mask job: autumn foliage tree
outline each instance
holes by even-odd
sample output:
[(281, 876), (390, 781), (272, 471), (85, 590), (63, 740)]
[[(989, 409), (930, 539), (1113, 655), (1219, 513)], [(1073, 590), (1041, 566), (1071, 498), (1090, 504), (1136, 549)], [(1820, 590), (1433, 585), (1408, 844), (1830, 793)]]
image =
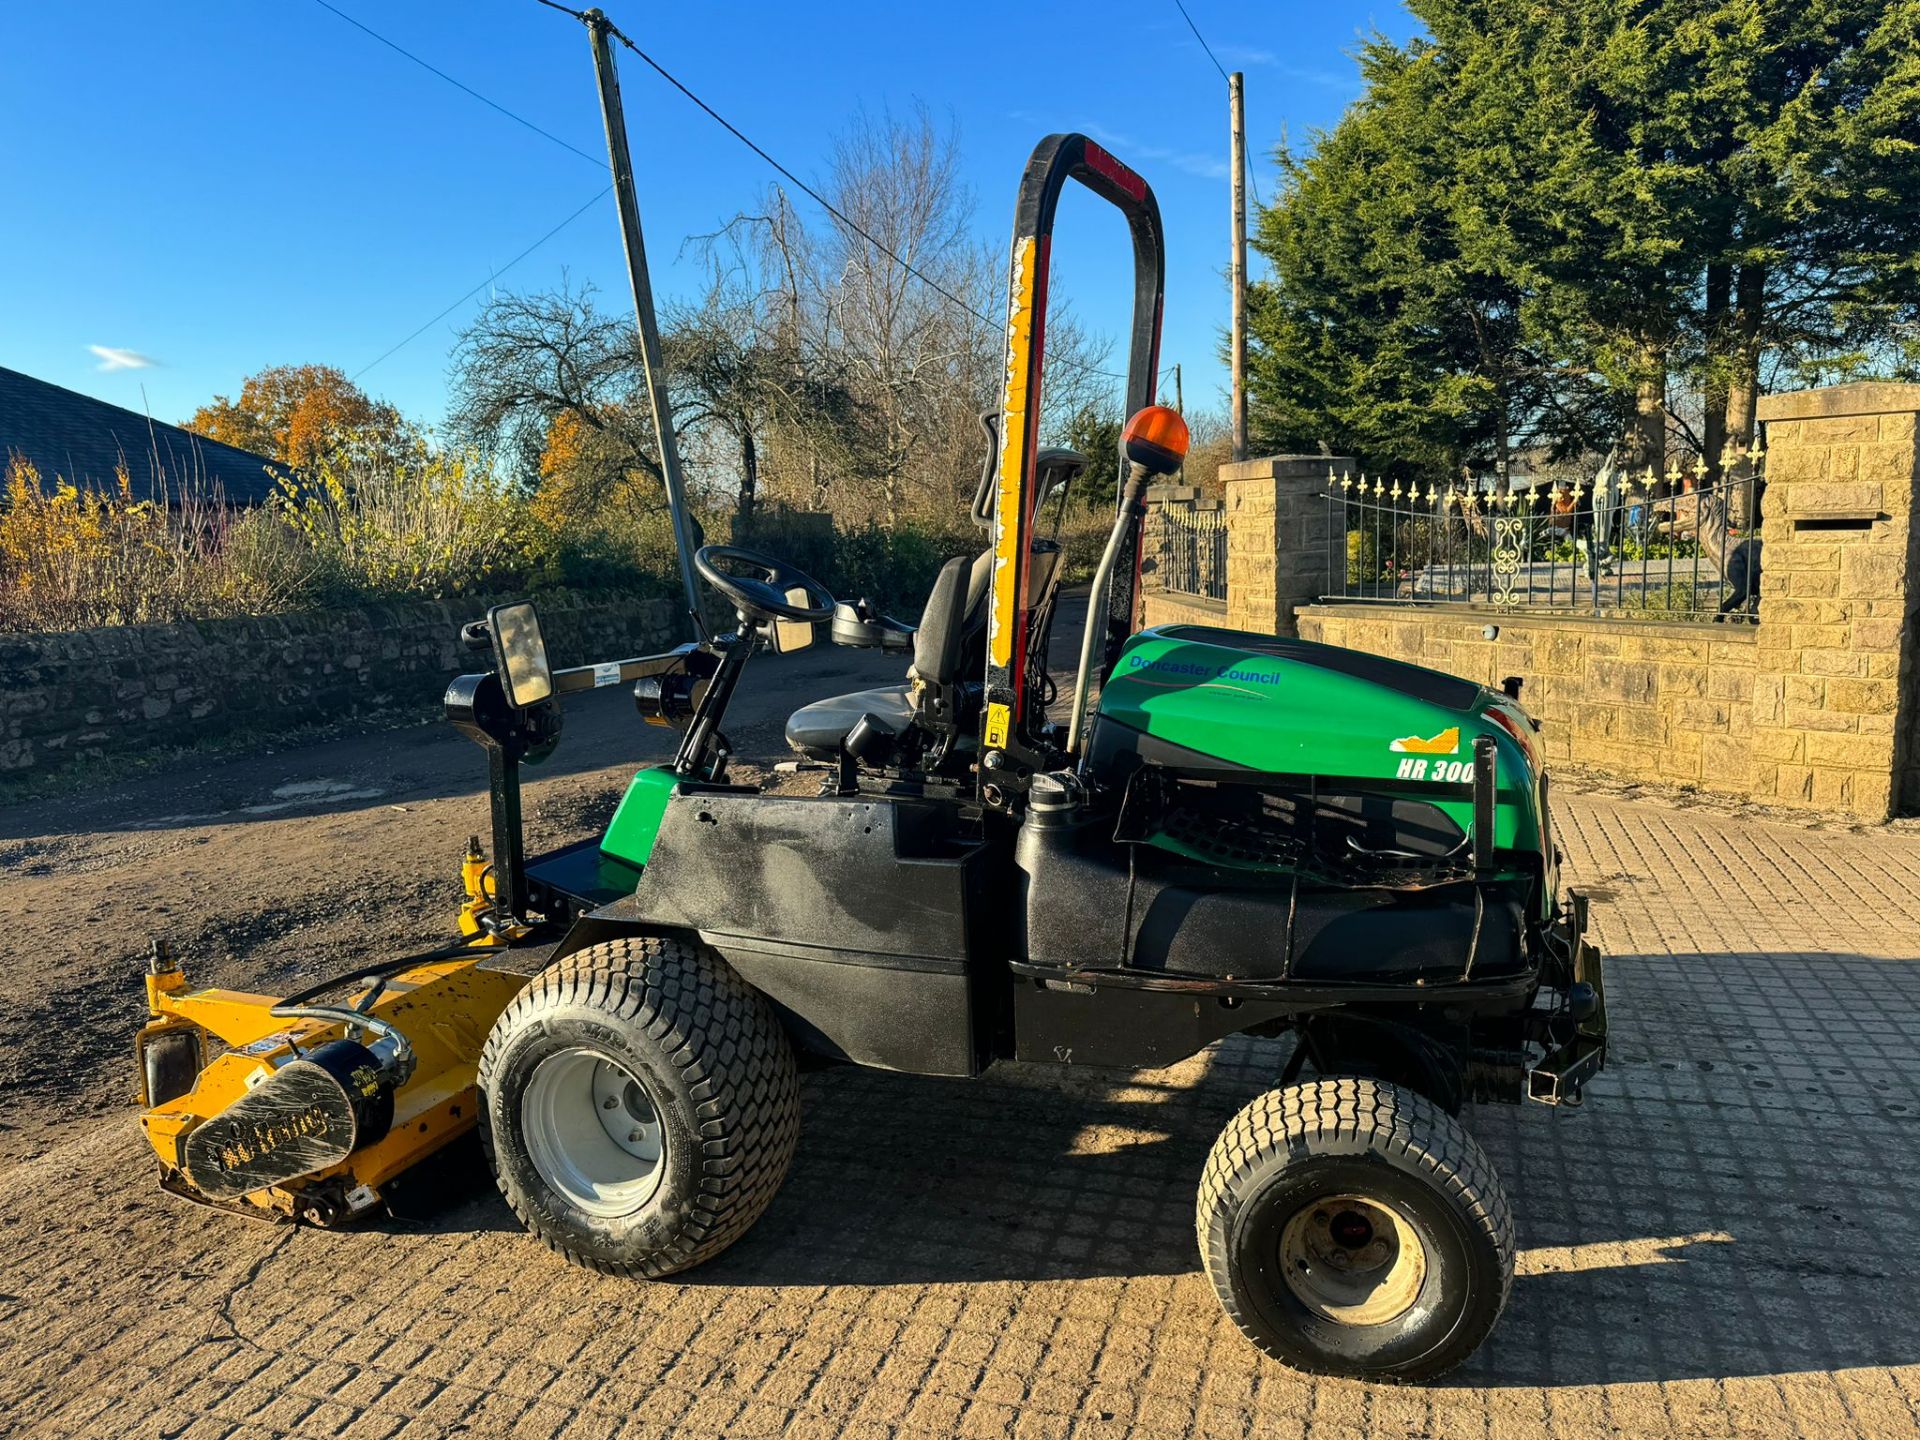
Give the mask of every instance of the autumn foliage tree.
[(245, 379), (238, 399), (219, 396), (184, 422), (185, 428), (218, 441), (273, 458), (295, 468), (309, 468), (324, 457), (347, 449), (388, 458), (405, 445), (405, 427), (397, 409), (372, 399), (336, 367), (310, 364), (271, 366)]

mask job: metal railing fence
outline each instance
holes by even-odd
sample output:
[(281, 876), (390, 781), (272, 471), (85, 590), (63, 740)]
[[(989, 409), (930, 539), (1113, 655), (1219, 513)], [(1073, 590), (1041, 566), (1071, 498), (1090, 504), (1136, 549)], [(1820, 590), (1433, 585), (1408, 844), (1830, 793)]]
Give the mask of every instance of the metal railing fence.
[(1654, 620), (1757, 621), (1761, 553), (1758, 526), (1765, 454), (1758, 448), (1725, 457), (1720, 478), (1711, 480), (1704, 465), (1633, 477), (1605, 470), (1593, 480), (1552, 481), (1500, 490), (1462, 485), (1440, 486), (1329, 473), (1324, 500), (1329, 509), (1329, 599), (1422, 604), (1473, 604), (1500, 610), (1534, 607)]
[(1153, 582), (1159, 587), (1170, 592), (1225, 601), (1227, 594), (1227, 528), (1225, 512), (1219, 508), (1193, 508), (1160, 506)]

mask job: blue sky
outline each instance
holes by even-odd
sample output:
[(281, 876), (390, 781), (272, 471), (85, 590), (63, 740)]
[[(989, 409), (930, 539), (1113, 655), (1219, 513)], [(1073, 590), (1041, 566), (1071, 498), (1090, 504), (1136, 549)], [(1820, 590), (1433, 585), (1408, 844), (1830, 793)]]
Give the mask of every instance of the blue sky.
[[(0, 17), (0, 364), (137, 409), (174, 421), (267, 364), (321, 362), (356, 372), (507, 262), (606, 186), (606, 172), (464, 95), (309, 0), (98, 0), (87, 6), (4, 4)], [(800, 175), (817, 177), (833, 133), (857, 110), (920, 104), (956, 128), (980, 232), (1004, 247), (1020, 168), (1046, 130), (1079, 128), (1105, 143), (1154, 185), (1170, 232), (1164, 362), (1183, 362), (1188, 407), (1222, 403), (1228, 212), (1225, 85), (1170, 0), (1079, 3), (659, 5), (607, 0), (604, 7), (658, 60)], [(332, 0), (340, 9), (595, 157), (603, 147), (586, 39), (577, 22), (528, 0)], [(1365, 32), (1409, 35), (1415, 26), (1399, 7), (1332, 0), (1267, 6), (1188, 0), (1188, 9), (1224, 64), (1247, 72), (1249, 138), (1262, 194), (1272, 193), (1271, 144), (1333, 122), (1359, 89), (1351, 54)], [(674, 294), (698, 279), (680, 244), (750, 203), (775, 176), (755, 157), (630, 56), (621, 73), (656, 289)], [(1056, 285), (1096, 329), (1118, 336), (1127, 302), (1125, 235), (1111, 210), (1071, 192), (1056, 230)], [(618, 303), (625, 285), (612, 200), (606, 198), (505, 274), (501, 286), (546, 287), (566, 273)], [(362, 375), (360, 384), (429, 424), (445, 411), (448, 350), (485, 292)], [(104, 369), (92, 345), (136, 352), (152, 367)]]

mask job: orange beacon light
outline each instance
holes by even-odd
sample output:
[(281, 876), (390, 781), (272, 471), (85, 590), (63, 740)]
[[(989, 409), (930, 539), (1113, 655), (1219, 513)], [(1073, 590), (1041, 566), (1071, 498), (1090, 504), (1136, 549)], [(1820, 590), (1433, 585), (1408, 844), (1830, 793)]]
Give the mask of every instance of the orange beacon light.
[(1178, 412), (1168, 407), (1153, 404), (1136, 412), (1127, 423), (1122, 434), (1123, 447), (1128, 459), (1153, 474), (1169, 474), (1177, 470), (1183, 461), (1189, 445), (1188, 427)]

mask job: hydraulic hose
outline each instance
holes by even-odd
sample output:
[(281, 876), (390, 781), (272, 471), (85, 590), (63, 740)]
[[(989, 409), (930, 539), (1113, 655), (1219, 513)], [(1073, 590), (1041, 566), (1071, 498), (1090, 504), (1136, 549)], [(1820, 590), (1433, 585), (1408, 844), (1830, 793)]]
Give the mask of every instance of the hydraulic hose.
[(350, 1028), (359, 1028), (388, 1042), (391, 1047), (384, 1068), (393, 1088), (397, 1089), (411, 1077), (417, 1065), (416, 1054), (403, 1033), (390, 1022), (370, 1014), (346, 1007), (318, 1005), (294, 1005), (282, 1004), (272, 1007), (270, 1014), (282, 1018), (303, 1018), (320, 1020)]
[[(393, 1024), (368, 1012), (389, 977), (422, 964), (479, 953), (488, 948), (457, 941), (417, 954), (361, 967), (338, 974), (283, 999), (271, 1007), (270, 1013), (279, 1018), (308, 1018), (360, 1029), (388, 1041), (391, 1050), (385, 1066), (396, 1088), (410, 1078), (417, 1064), (415, 1053), (403, 1033)], [(313, 1004), (316, 997), (356, 980), (374, 979), (375, 983), (359, 1006)]]

